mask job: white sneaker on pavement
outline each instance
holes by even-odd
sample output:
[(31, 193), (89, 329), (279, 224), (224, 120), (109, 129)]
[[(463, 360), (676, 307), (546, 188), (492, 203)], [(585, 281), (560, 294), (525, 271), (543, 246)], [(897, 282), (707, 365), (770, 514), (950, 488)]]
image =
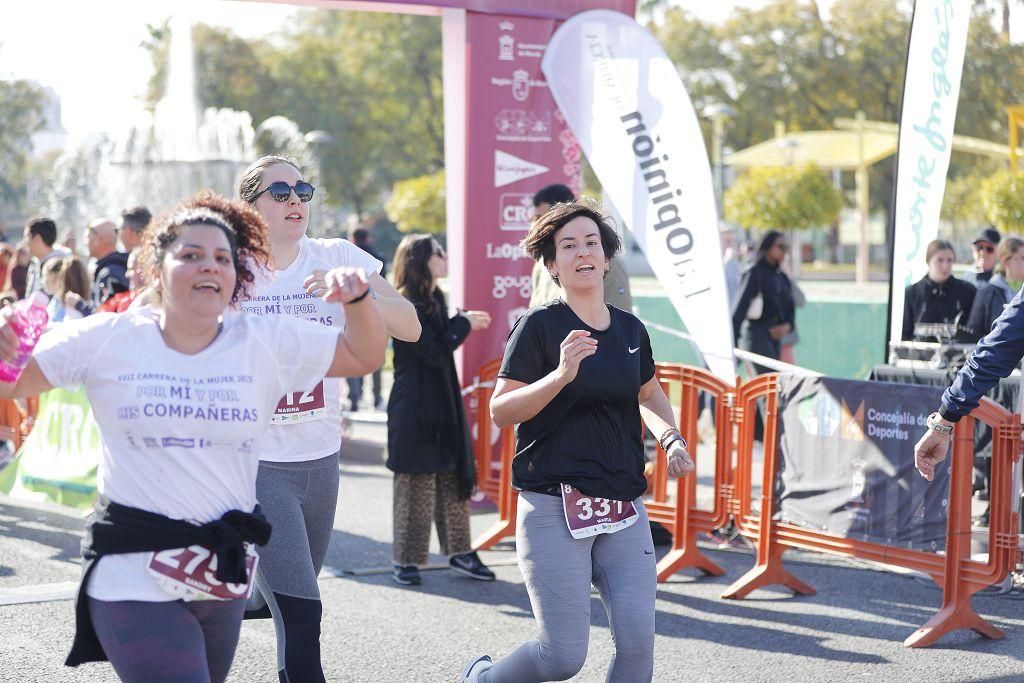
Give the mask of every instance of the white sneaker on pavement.
[(462, 675), (460, 679), (460, 683), (478, 683), (480, 679), (480, 674), (489, 669), (493, 666), (493, 661), (489, 655), (482, 655), (470, 661), (463, 670)]

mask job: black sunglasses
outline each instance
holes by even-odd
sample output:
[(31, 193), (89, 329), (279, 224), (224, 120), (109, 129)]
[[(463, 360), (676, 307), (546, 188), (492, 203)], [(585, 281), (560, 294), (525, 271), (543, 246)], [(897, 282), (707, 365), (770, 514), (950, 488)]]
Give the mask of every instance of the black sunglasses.
[(283, 181), (278, 181), (272, 183), (267, 187), (255, 195), (252, 200), (254, 202), (263, 194), (269, 191), (273, 200), (277, 202), (285, 202), (289, 200), (293, 188), (296, 195), (301, 202), (308, 203), (312, 199), (315, 189), (311, 184), (301, 181), (292, 186)]
[(989, 245), (976, 244), (972, 245), (975, 250), (991, 254), (995, 251), (995, 247)]

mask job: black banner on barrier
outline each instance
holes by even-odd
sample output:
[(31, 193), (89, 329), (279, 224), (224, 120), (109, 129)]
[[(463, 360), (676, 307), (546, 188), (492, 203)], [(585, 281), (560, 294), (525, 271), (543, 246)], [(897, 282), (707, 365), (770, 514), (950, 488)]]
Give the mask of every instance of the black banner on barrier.
[(780, 438), (778, 491), (779, 515), (783, 521), (853, 539), (918, 550), (944, 550), (949, 489), (949, 466), (937, 469), (933, 483), (918, 475), (914, 466), (914, 446), (924, 431), (926, 416), (940, 404), (941, 388), (783, 375), (779, 379)]

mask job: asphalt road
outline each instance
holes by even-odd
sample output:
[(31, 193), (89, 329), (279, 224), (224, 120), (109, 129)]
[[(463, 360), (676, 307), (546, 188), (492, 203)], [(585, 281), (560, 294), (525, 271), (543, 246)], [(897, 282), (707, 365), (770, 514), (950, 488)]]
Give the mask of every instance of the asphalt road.
[[(936, 612), (942, 595), (933, 583), (814, 554), (787, 554), (789, 569), (819, 590), (816, 596), (795, 597), (784, 591), (761, 590), (742, 601), (723, 601), (717, 596), (753, 564), (752, 552), (736, 548), (706, 550), (728, 573), (722, 578), (707, 578), (686, 571), (662, 586), (658, 593), (655, 681), (846, 681), (871, 679), (893, 681), (1024, 681), (1024, 594), (980, 595), (973, 600), (978, 612), (1006, 631), (1006, 639), (987, 641), (968, 631), (957, 632), (930, 649), (904, 649), (902, 641)], [(363, 426), (345, 448), (339, 511), (321, 588), (325, 605), (322, 645), (328, 681), (374, 682), (454, 682), (466, 660), (480, 653), (503, 656), (536, 632), (511, 544), (482, 555), (497, 571), (498, 581), (488, 585), (440, 571), (426, 571), (421, 588), (399, 587), (384, 570), (390, 563), (391, 513), (391, 476), (381, 463), (382, 426)], [(0, 682), (116, 681), (108, 664), (88, 664), (73, 670), (61, 666), (73, 629), (72, 591), (79, 572), (78, 547), (84, 522), (79, 512), (0, 499)], [(277, 681), (273, 627), (268, 621), (245, 623), (230, 681)], [(602, 681), (613, 650), (601, 601), (593, 596), (590, 656), (577, 681)], [(493, 522), (493, 514), (474, 515), (473, 530), (479, 533)]]

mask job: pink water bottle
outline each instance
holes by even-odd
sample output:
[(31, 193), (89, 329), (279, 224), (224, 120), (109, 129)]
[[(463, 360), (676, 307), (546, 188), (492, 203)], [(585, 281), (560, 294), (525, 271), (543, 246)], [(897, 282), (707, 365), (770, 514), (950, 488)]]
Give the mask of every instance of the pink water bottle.
[(31, 298), (20, 301), (15, 304), (13, 314), (8, 322), (10, 326), (19, 337), (19, 346), (17, 354), (10, 362), (0, 359), (0, 382), (13, 383), (17, 381), (28, 362), (35, 346), (46, 327), (48, 320), (46, 308), (48, 301), (46, 295), (41, 292), (36, 292)]

